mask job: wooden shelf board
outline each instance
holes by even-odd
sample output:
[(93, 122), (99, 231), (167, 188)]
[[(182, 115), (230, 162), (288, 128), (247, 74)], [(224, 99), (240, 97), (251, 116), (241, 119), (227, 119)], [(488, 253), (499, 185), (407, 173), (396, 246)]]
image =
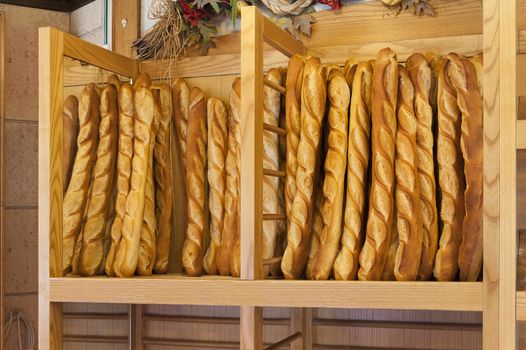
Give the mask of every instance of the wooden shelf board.
[(518, 321), (526, 321), (526, 291), (519, 291), (517, 292), (516, 305), (516, 317)]
[(163, 276), (139, 277), (125, 279), (102, 277), (86, 278), (76, 277), (50, 278), (50, 302), (122, 303), (141, 304), (217, 305), (230, 306), (244, 306), (249, 305), (275, 307), (316, 307), (339, 308), (402, 309), (472, 311), (481, 311), (483, 302), (483, 286), (481, 282), (399, 282), (323, 281), (241, 280), (235, 278), (210, 276), (191, 278), (177, 274)]

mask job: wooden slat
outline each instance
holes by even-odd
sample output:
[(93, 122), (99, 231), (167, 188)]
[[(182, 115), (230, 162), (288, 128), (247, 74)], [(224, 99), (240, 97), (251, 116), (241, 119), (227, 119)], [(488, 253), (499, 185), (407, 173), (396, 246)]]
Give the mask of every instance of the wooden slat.
[(432, 4), (439, 16), (433, 17), (428, 16), (418, 17), (410, 13), (402, 13), (397, 16), (392, 15), (377, 1), (354, 3), (350, 6), (345, 6), (339, 11), (322, 11), (312, 15), (317, 22), (313, 24), (311, 37), (305, 41), (305, 45), (309, 48), (326, 46), (356, 44), (368, 44), (378, 42), (391, 42), (402, 38), (407, 40), (412, 39), (478, 34), (482, 33), (482, 2), (478, 0), (458, 0), (454, 1), (442, 0), (434, 0)]
[(262, 328), (263, 310), (261, 307), (249, 306), (240, 306), (240, 350), (263, 350), (263, 326)]
[(63, 319), (74, 320), (129, 320), (129, 313), (91, 313), (79, 312), (73, 313), (69, 313), (63, 313)]
[[(294, 54), (298, 54), (302, 55), (305, 53), (305, 49), (301, 41), (294, 39), (291, 35), (280, 28), (269, 19), (266, 17), (261, 15), (257, 12), (261, 17), (262, 24), (263, 28), (263, 37), (264, 41), (277, 50), (289, 57), (293, 56)], [(246, 8), (246, 7), (242, 9), (243, 17), (245, 13), (249, 11), (257, 11), (256, 7), (250, 8)]]
[(264, 79), (264, 85), (278, 91), (280, 94), (285, 95), (285, 88), (282, 86), (273, 82), (272, 81), (265, 78)]
[(129, 306), (129, 318), (128, 335), (128, 339), (131, 349), (142, 349), (143, 347), (142, 338), (143, 340), (143, 309), (142, 305), (137, 305), (133, 304)]
[[(140, 33), (140, 18), (141, 0), (112, 0), (112, 49), (114, 52), (127, 57), (135, 57), (134, 53), (131, 47), (133, 41), (139, 37)], [(122, 20), (126, 20), (126, 26), (122, 25)]]
[(451, 323), (433, 322), (420, 322), (398, 321), (360, 320), (327, 319), (318, 319), (316, 318), (312, 320), (313, 326), (336, 327), (363, 328), (401, 329), (408, 330), (408, 329), (419, 330), (461, 331), (472, 332), (482, 332), (482, 324)]
[(241, 108), (240, 119), (241, 138), (240, 173), (241, 183), (240, 187), (241, 233), (241, 279), (259, 279), (263, 277), (261, 244), (262, 238), (262, 185), (263, 166), (262, 162), (263, 152), (263, 53), (262, 48), (263, 30), (262, 15), (253, 7), (243, 8), (242, 36), (241, 41), (242, 46), (241, 73)]
[(118, 74), (134, 78), (138, 75), (139, 65), (137, 61), (115, 53), (66, 33), (63, 33), (64, 41), (64, 55), (90, 64), (112, 72)]
[[(190, 278), (180, 275), (159, 275), (150, 277), (138, 277), (123, 279), (101, 277), (93, 278), (70, 277), (66, 278), (51, 278), (50, 299), (57, 302), (76, 302), (193, 305), (217, 305), (230, 306), (253, 305), (284, 307), (312, 307), (394, 309), (482, 311), (482, 282), (404, 282), (324, 281), (244, 280), (215, 276), (205, 276), (198, 278)], [(331, 295), (331, 298), (313, 298), (312, 295)], [(117, 300), (114, 295), (120, 295)]]
[[(215, 317), (193, 316), (162, 315), (148, 314), (143, 314), (143, 321), (148, 322), (163, 322), (182, 323), (207, 324), (214, 325), (212, 324), (227, 325), (234, 325), (238, 326), (240, 323), (240, 319), (232, 317)], [(262, 320), (264, 326), (285, 326), (289, 324), (289, 319), (271, 318), (266, 318)]]
[(313, 324), (312, 319), (312, 309), (308, 308), (291, 308), (290, 310), (291, 314), (290, 319), (291, 317), (291, 332), (301, 332), (302, 337), (294, 341), (290, 345), (292, 350), (312, 350), (312, 328)]
[[(5, 43), (5, 13), (0, 11), (0, 75), (3, 79), (0, 79), (0, 131), (2, 136), (0, 140), (0, 173), (2, 178), (0, 182), (0, 198), (1, 202), (0, 209), (0, 261), (4, 262), (4, 237), (5, 233), (4, 224), (4, 219), (5, 215), (4, 210), (4, 182), (3, 177), (5, 173), (5, 162), (4, 157), (5, 139), (4, 134), (5, 127), (4, 123), (5, 119)], [(4, 263), (2, 263), (0, 267), (0, 319), (4, 321), (4, 286)], [(0, 342), (4, 345), (4, 327), (0, 327)]]
[(516, 148), (519, 149), (526, 149), (526, 120), (517, 120), (516, 131)]
[[(98, 84), (107, 82), (107, 78), (113, 73), (92, 65), (89, 65), (69, 57), (64, 57), (64, 87), (75, 87), (79, 86), (83, 87), (89, 83), (94, 83)], [(122, 80), (128, 80), (130, 79), (121, 75), (118, 77)]]
[[(62, 340), (66, 343), (78, 343), (101, 344), (128, 344), (128, 338), (123, 336), (105, 336), (83, 335), (64, 335)], [(138, 348), (131, 348), (134, 349), (140, 349)]]
[(39, 248), (39, 310), (38, 314), (39, 350), (62, 350), (62, 328), (61, 305), (57, 303), (50, 303), (50, 292), (49, 277), (62, 277), (62, 159), (62, 127), (63, 77), (63, 33), (53, 28), (40, 28), (39, 33), (39, 172), (38, 178), (39, 192), (38, 198), (39, 210), (38, 216), (39, 226), (38, 244)]
[(294, 341), (302, 337), (302, 333), (300, 332), (296, 332), (292, 334), (269, 346), (265, 347), (265, 350), (275, 350), (280, 348), (285, 345), (288, 345)]
[(520, 291), (518, 292), (517, 293), (517, 300), (516, 298), (517, 310), (516, 317), (518, 321), (526, 321), (526, 291)]
[(263, 128), (264, 130), (273, 132), (283, 136), (286, 136), (287, 132), (285, 129), (269, 124), (265, 123), (263, 123)]

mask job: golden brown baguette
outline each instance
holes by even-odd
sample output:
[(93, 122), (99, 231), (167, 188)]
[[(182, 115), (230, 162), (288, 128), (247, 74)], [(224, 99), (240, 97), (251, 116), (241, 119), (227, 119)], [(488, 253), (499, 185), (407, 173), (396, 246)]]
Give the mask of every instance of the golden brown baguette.
[(379, 280), (383, 272), (391, 237), (394, 204), (393, 193), (395, 183), (394, 164), (395, 149), (396, 115), (395, 109), (397, 101), (398, 79), (398, 66), (396, 54), (389, 47), (380, 51), (375, 62), (373, 75), (371, 100), (372, 112), (372, 158), (371, 165), (372, 169), (369, 208), (365, 242), (360, 254), (360, 267), (358, 274), (359, 280)]
[(171, 135), (172, 102), (169, 87), (165, 84), (154, 84), (153, 89), (159, 90), (159, 103), (161, 110), (161, 117), (158, 131), (156, 137), (154, 152), (154, 170), (156, 190), (155, 202), (156, 204), (156, 255), (154, 269), (156, 273), (160, 274), (167, 273), (170, 251), (172, 223), (173, 189), (172, 166), (170, 146), (171, 142)]
[[(382, 275), (381, 279), (384, 281), (395, 281), (396, 277), (394, 271), (395, 271), (396, 253), (399, 245), (398, 238), (398, 234), (396, 220), (397, 213), (396, 212), (396, 203), (393, 207), (393, 218), (391, 229), (391, 240), (389, 244), (386, 261)], [(395, 190), (396, 192), (396, 185)]]
[(92, 170), (96, 160), (97, 155), (98, 133), (100, 120), (99, 107), (99, 97), (96, 91), (94, 84), (88, 84), (83, 91), (79, 103), (79, 133), (77, 141), (77, 155), (74, 163), (70, 182), (64, 198), (63, 207), (63, 263), (62, 267), (64, 276), (70, 271), (73, 257), (77, 240), (80, 233), (88, 198), (88, 192), (90, 187), (92, 175)]
[(205, 188), (205, 172), (207, 137), (206, 114), (206, 101), (203, 92), (198, 88), (192, 88), (190, 95), (189, 115), (187, 141), (187, 171), (186, 175), (187, 181), (187, 211), (188, 225), (182, 253), (182, 262), (185, 272), (190, 276), (198, 276), (202, 275), (204, 250), (205, 228), (205, 203), (206, 199)]
[(241, 80), (235, 80), (232, 87), (232, 91), (230, 95), (230, 102), (235, 122), (235, 131), (234, 133), (236, 149), (235, 156), (236, 190), (235, 211), (233, 218), (237, 221), (232, 225), (236, 229), (233, 231), (232, 248), (230, 259), (230, 274), (234, 277), (240, 277), (241, 262), (240, 245), (240, 226), (241, 228), (240, 219), (240, 154), (241, 140), (240, 117), (240, 98)]
[(118, 131), (118, 117), (117, 94), (116, 88), (112, 85), (107, 85), (103, 90), (100, 101), (100, 113), (101, 119), (99, 129), (99, 142), (97, 152), (97, 156), (92, 175), (92, 190), (87, 205), (86, 217), (82, 230), (82, 244), (79, 259), (79, 273), (84, 276), (93, 276), (99, 272), (104, 261), (104, 238), (106, 231), (106, 225), (109, 215), (110, 203), (113, 191), (117, 153)]
[(155, 144), (151, 137), (151, 126), (153, 122), (154, 114), (154, 98), (151, 90), (141, 85), (134, 93), (133, 97), (135, 110), (134, 137), (132, 167), (130, 186), (130, 190), (126, 199), (125, 214), (123, 220), (121, 232), (121, 238), (115, 258), (114, 265), (114, 271), (116, 276), (123, 277), (132, 277), (136, 270), (139, 252), (139, 247), (144, 215), (144, 210), (146, 183), (149, 165), (149, 159), (150, 149)]
[(221, 244), (221, 238), (224, 226), (225, 198), (225, 181), (226, 175), (225, 168), (225, 164), (228, 148), (227, 113), (227, 108), (223, 102), (216, 98), (209, 98), (207, 102), (207, 119), (208, 139), (207, 160), (208, 164), (207, 175), (209, 186), (210, 236), (210, 243), (205, 255), (203, 265), (207, 274), (212, 275), (216, 275), (218, 271), (217, 267), (216, 258), (217, 252)]
[(187, 138), (189, 105), (189, 98), (190, 91), (184, 79), (180, 78), (176, 78), (172, 83), (172, 101), (174, 120), (174, 134), (177, 140), (179, 157), (183, 169), (186, 169)]
[(239, 121), (240, 105), (240, 78), (236, 78), (233, 83), (230, 95), (230, 111), (228, 117), (228, 149), (225, 164), (226, 179), (225, 188), (225, 201), (224, 224), (223, 233), (221, 239), (221, 244), (217, 252), (216, 261), (219, 274), (224, 275), (229, 275), (230, 271), (232, 252), (234, 241), (238, 235), (239, 227), (238, 207), (239, 199), (239, 155), (240, 129)]
[(405, 67), (399, 65), (399, 85), (398, 98), (395, 167), (396, 189), (395, 187), (396, 217), (398, 244), (395, 258), (394, 273), (397, 281), (412, 281), (416, 280), (421, 258), (423, 234), (422, 229), (422, 220), (420, 202), (420, 186), (417, 168), (417, 145), (416, 141), (417, 129), (417, 122), (414, 110), (415, 89)]
[(432, 74), (431, 69), (424, 56), (418, 53), (410, 56), (407, 61), (406, 66), (410, 76), (415, 91), (414, 108), (418, 123), (417, 134), (417, 159), (420, 188), (420, 192), (423, 229), (423, 241), (421, 261), (417, 279), (422, 280), (428, 280), (432, 275), (438, 243), (438, 217), (436, 203), (436, 189), (434, 159), (433, 155), (434, 149), (433, 120), (433, 112), (430, 103), (430, 98), (432, 79)]
[(300, 113), (301, 89), (303, 78), (303, 72), (305, 61), (304, 57), (299, 55), (294, 55), (289, 61), (286, 82), (285, 112), (286, 116), (286, 126), (287, 134), (286, 138), (287, 142), (286, 167), (285, 194), (285, 202), (287, 217), (290, 221), (290, 213), (296, 190), (297, 153), (297, 149), (300, 137), (301, 122)]
[(113, 85), (114, 85), (117, 90), (117, 92), (119, 92), (121, 84), (121, 82), (117, 75), (115, 74), (111, 74), (108, 78), (108, 79), (107, 83)]
[[(310, 243), (307, 261), (308, 264), (314, 257), (318, 251), (322, 237), (322, 233), (324, 228), (323, 215), (324, 198), (323, 191), (324, 174), (323, 173), (318, 177), (318, 181), (315, 188), (314, 198), (314, 206), (312, 224)], [(309, 266), (307, 263), (307, 269), (306, 272), (308, 272)]]
[(323, 225), (318, 248), (310, 258), (307, 267), (307, 278), (317, 280), (324, 280), (328, 279), (335, 258), (338, 252), (338, 246), (341, 236), (341, 228), (343, 207), (344, 189), (347, 158), (348, 109), (350, 101), (350, 90), (346, 80), (341, 72), (333, 73), (333, 75), (329, 81), (327, 93), (329, 102), (328, 123), (329, 130), (327, 142), (328, 146), (325, 161), (325, 175), (323, 185), (323, 207), (322, 211)]
[(460, 281), (476, 281), (480, 273), (482, 261), (482, 228), (483, 178), (483, 109), (481, 96), (479, 92), (475, 66), (467, 59), (454, 54), (448, 54), (450, 61), (449, 73), (452, 84), (457, 92), (457, 103), (462, 114), (461, 131), (461, 147), (464, 160), (464, 173), (466, 181), (466, 187), (464, 195), (465, 201), (465, 215), (463, 220), (458, 260), (460, 273)]
[(479, 53), (469, 59), (474, 66), (475, 68), (476, 73), (479, 92), (482, 98), (484, 97), (483, 80), (484, 73), (483, 70), (483, 53)]
[(438, 124), (437, 147), (438, 181), (441, 195), (440, 216), (442, 223), (439, 245), (435, 260), (434, 273), (435, 278), (440, 281), (451, 281), (456, 278), (458, 270), (458, 254), (461, 241), (462, 223), (465, 214), (464, 201), (465, 182), (464, 175), (464, 163), (460, 146), (461, 132), (461, 115), (457, 103), (457, 94), (451, 83), (449, 73), (450, 59), (442, 59), (438, 65), (437, 104), (437, 120)]
[[(281, 97), (280, 92), (270, 87), (264, 86), (264, 101), (263, 122), (278, 127), (279, 123), (281, 107)], [(278, 214), (280, 209), (279, 200), (279, 177), (263, 176), (263, 212), (267, 214)], [(263, 138), (263, 168), (276, 170), (280, 170), (279, 143), (278, 135), (274, 132), (264, 131)], [(279, 222), (272, 220), (265, 220), (262, 225), (262, 258), (265, 260), (273, 257), (276, 246)], [(282, 86), (282, 79), (281, 72), (277, 69), (270, 69), (267, 75), (267, 79), (278, 85)], [(270, 271), (269, 265), (264, 266), (264, 276), (268, 275)]]
[(111, 246), (105, 264), (105, 271), (107, 275), (114, 276), (114, 263), (115, 257), (121, 238), (122, 223), (126, 208), (126, 200), (130, 187), (130, 182), (132, 170), (134, 123), (135, 112), (133, 98), (134, 91), (132, 87), (129, 83), (123, 83), (120, 88), (118, 94), (119, 120), (119, 133), (117, 163), (117, 170), (116, 187), (117, 191), (115, 203), (115, 217), (111, 229)]
[(141, 87), (148, 87), (148, 89), (151, 85), (152, 84), (150, 76), (146, 73), (140, 73), (140, 74), (137, 78), (133, 84), (133, 88), (136, 90), (140, 88)]
[(346, 80), (351, 91), (352, 92), (353, 85), (354, 79), (358, 66), (358, 62), (353, 58), (350, 58), (346, 60), (346, 61), (343, 68), (343, 74)]
[(287, 246), (284, 253), (281, 265), (285, 278), (290, 279), (297, 279), (301, 277), (305, 267), (310, 239), (310, 235), (312, 223), (312, 216), (314, 205), (314, 189), (317, 179), (317, 156), (320, 148), (322, 135), (322, 128), (325, 111), (326, 95), (326, 79), (324, 70), (320, 63), (319, 58), (311, 58), (305, 63), (304, 76), (301, 95), (301, 130), (297, 153), (297, 160), (298, 166), (296, 176), (296, 185), (297, 189), (292, 206), (287, 241)]
[(369, 164), (370, 135), (371, 131), (371, 102), (372, 66), (368, 61), (358, 64), (353, 83), (351, 100), (348, 139), (347, 166), (347, 180), (345, 199), (345, 208), (341, 244), (341, 248), (333, 267), (335, 279), (340, 280), (355, 280), (358, 270), (358, 260), (363, 239), (363, 233), (365, 225), (365, 213), (367, 176)]
[(63, 124), (63, 190), (65, 194), (71, 178), (71, 174), (77, 150), (77, 139), (79, 131), (79, 110), (78, 112), (79, 104), (78, 100), (75, 96), (71, 95), (64, 101)]
[(154, 97), (154, 109), (153, 120), (150, 129), (150, 138), (151, 142), (148, 157), (148, 163), (147, 174), (144, 198), (144, 208), (142, 228), (140, 236), (139, 251), (136, 269), (137, 274), (143, 276), (151, 276), (156, 258), (156, 233), (157, 221), (155, 208), (156, 208), (155, 188), (154, 179), (154, 154), (157, 135), (161, 118), (162, 118), (160, 104), (159, 89), (152, 88), (152, 93)]

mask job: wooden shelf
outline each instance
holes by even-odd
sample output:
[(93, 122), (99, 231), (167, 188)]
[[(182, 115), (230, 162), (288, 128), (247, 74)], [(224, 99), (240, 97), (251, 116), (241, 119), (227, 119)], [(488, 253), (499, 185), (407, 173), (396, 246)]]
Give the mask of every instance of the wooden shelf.
[(516, 317), (518, 321), (526, 321), (526, 291), (519, 291), (517, 292), (516, 305), (516, 309), (517, 309), (516, 313)]
[(242, 280), (226, 277), (210, 277), (190, 278), (177, 274), (164, 276), (140, 277), (125, 279), (102, 277), (89, 278), (71, 277), (50, 279), (50, 302), (82, 302), (107, 303), (212, 305), (237, 306), (252, 305), (274, 307), (313, 307), (346, 308), (402, 309), (474, 311), (481, 311), (483, 307), (483, 287), (481, 282), (470, 283), (464, 282), (413, 282), (311, 281), (300, 280), (296, 281), (274, 280)]

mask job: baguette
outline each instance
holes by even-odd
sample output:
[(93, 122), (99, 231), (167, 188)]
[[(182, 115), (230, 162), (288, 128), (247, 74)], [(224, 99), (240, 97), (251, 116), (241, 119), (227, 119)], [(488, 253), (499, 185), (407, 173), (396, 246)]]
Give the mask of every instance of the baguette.
[(241, 181), (240, 174), (240, 152), (241, 140), (240, 117), (241, 80), (234, 82), (230, 99), (231, 108), (234, 110), (235, 105), (235, 114), (233, 114), (235, 119), (235, 143), (236, 147), (235, 160), (236, 185), (237, 187), (236, 191), (235, 212), (233, 218), (237, 221), (234, 225), (235, 229), (233, 232), (232, 249), (230, 259), (230, 274), (234, 277), (239, 277), (240, 275), (241, 264), (240, 239), (240, 229), (241, 225), (240, 220), (240, 185)]
[(182, 167), (186, 172), (186, 163), (188, 122), (189, 108), (189, 97), (190, 91), (185, 81), (181, 78), (176, 78), (172, 83), (172, 101), (174, 120), (174, 125), (175, 135), (177, 140), (179, 157)]
[(146, 73), (140, 73), (140, 74), (136, 80), (133, 85), (134, 90), (138, 90), (141, 87), (145, 87), (149, 88), (151, 85), (152, 84), (150, 76)]
[(483, 55), (484, 54), (480, 53), (469, 59), (474, 66), (475, 68), (478, 86), (479, 92), (481, 96), (482, 100), (484, 96), (483, 82), (483, 78), (484, 74), (483, 69)]
[(107, 221), (110, 215), (110, 204), (113, 191), (117, 153), (118, 131), (118, 117), (117, 94), (116, 88), (112, 85), (107, 85), (103, 90), (100, 101), (100, 113), (101, 119), (99, 129), (99, 141), (96, 161), (93, 169), (92, 180), (92, 190), (88, 201), (85, 222), (82, 229), (82, 244), (79, 257), (79, 273), (84, 276), (92, 276), (100, 272), (104, 262), (104, 246)]
[(92, 172), (97, 156), (98, 130), (100, 121), (99, 106), (99, 97), (96, 91), (94, 84), (88, 84), (83, 91), (79, 103), (79, 134), (77, 140), (77, 155), (74, 163), (70, 182), (64, 198), (63, 207), (63, 263), (62, 267), (64, 276), (70, 271), (77, 240), (80, 233), (91, 183)]
[(351, 58), (349, 58), (345, 63), (343, 69), (343, 74), (346, 80), (350, 90), (352, 93), (353, 84), (355, 75), (358, 67), (358, 63), (355, 59)]
[[(264, 107), (263, 122), (278, 127), (279, 123), (281, 106), (281, 95), (278, 91), (270, 87), (264, 86)], [(269, 169), (280, 170), (279, 143), (278, 134), (266, 130), (263, 135), (263, 167)], [(279, 177), (263, 176), (263, 212), (269, 214), (277, 214), (279, 211)], [(279, 222), (272, 220), (265, 220), (262, 225), (262, 258), (265, 260), (273, 257), (276, 246)], [(282, 86), (282, 78), (279, 69), (270, 69), (267, 75), (267, 79), (278, 85)], [(264, 277), (271, 273), (268, 265), (264, 267)]]
[[(391, 229), (391, 240), (389, 244), (386, 261), (382, 275), (381, 279), (384, 281), (395, 281), (396, 279), (395, 273), (396, 253), (399, 245), (398, 238), (399, 240), (396, 221), (396, 202), (393, 208), (393, 219)], [(396, 192), (396, 185), (395, 190)]]
[(371, 87), (373, 70), (369, 61), (358, 64), (353, 82), (350, 112), (348, 139), (347, 168), (347, 179), (345, 199), (345, 207), (341, 245), (341, 249), (336, 259), (333, 267), (335, 279), (340, 280), (355, 280), (358, 270), (358, 260), (363, 239), (363, 233), (365, 225), (366, 196), (367, 176), (369, 164), (369, 156), (371, 125)]
[(172, 107), (171, 95), (167, 85), (163, 84), (154, 85), (154, 89), (159, 90), (159, 102), (161, 110), (161, 117), (156, 139), (154, 151), (154, 170), (156, 189), (156, 217), (157, 221), (156, 238), (156, 255), (154, 267), (155, 272), (159, 274), (167, 273), (170, 250), (172, 227), (173, 185), (171, 154), (170, 146), (171, 142), (171, 129)]
[(151, 276), (156, 257), (156, 235), (157, 219), (155, 213), (156, 201), (155, 197), (154, 170), (154, 154), (157, 135), (161, 118), (159, 90), (152, 87), (152, 92), (154, 99), (154, 109), (153, 120), (150, 129), (150, 144), (148, 156), (148, 162), (147, 175), (144, 196), (144, 206), (143, 219), (139, 245), (136, 273), (141, 276)]
[(305, 63), (301, 97), (301, 130), (297, 153), (297, 160), (298, 166), (296, 176), (296, 183), (297, 191), (292, 206), (286, 247), (281, 264), (282, 270), (286, 279), (299, 279), (303, 273), (307, 257), (307, 250), (309, 246), (314, 204), (314, 189), (317, 179), (317, 156), (321, 145), (323, 120), (325, 112), (326, 94), (325, 72), (318, 58), (311, 58)]
[(188, 126), (187, 143), (188, 147), (187, 152), (187, 171), (186, 175), (187, 183), (187, 215), (188, 223), (187, 230), (182, 252), (182, 263), (186, 274), (193, 277), (202, 275), (204, 250), (205, 228), (205, 203), (206, 199), (205, 188), (205, 170), (207, 139), (206, 114), (206, 102), (203, 92), (198, 88), (193, 88), (190, 93), (189, 117)]
[(78, 100), (75, 96), (71, 95), (64, 101), (63, 122), (63, 190), (65, 195), (71, 176), (73, 166), (77, 151), (77, 139), (79, 131), (79, 104)]
[(121, 83), (121, 82), (117, 75), (115, 74), (111, 74), (108, 78), (108, 79), (107, 83), (112, 85), (116, 88), (117, 92), (118, 93), (120, 89)]
[(372, 159), (371, 164), (372, 168), (370, 198), (365, 242), (360, 254), (360, 267), (358, 274), (359, 280), (379, 280), (384, 269), (391, 237), (394, 208), (393, 192), (395, 183), (394, 164), (395, 149), (396, 115), (395, 109), (397, 101), (398, 79), (398, 66), (396, 54), (389, 47), (380, 51), (375, 62), (372, 83), (371, 103), (372, 107)]
[(347, 155), (348, 109), (350, 101), (350, 90), (346, 80), (341, 72), (333, 73), (333, 75), (329, 81), (327, 94), (330, 103), (328, 115), (329, 132), (328, 137), (328, 149), (325, 160), (325, 175), (323, 185), (323, 207), (322, 211), (323, 227), (319, 241), (319, 246), (309, 261), (307, 267), (307, 278), (317, 280), (324, 280), (328, 279), (335, 258), (338, 252), (338, 246), (341, 236), (341, 228)]
[(438, 217), (436, 203), (436, 192), (434, 158), (433, 112), (430, 103), (430, 98), (432, 79), (432, 74), (431, 69), (424, 56), (418, 53), (410, 56), (407, 61), (406, 66), (415, 91), (414, 106), (415, 114), (418, 122), (417, 133), (417, 157), (418, 171), (420, 186), (420, 206), (422, 214), (423, 232), (423, 240), (421, 261), (417, 279), (421, 280), (428, 280), (432, 275), (438, 243)]
[(440, 281), (453, 281), (458, 273), (458, 254), (461, 241), (462, 223), (465, 213), (464, 201), (465, 181), (463, 172), (464, 166), (461, 147), (461, 115), (457, 103), (457, 94), (451, 82), (449, 75), (450, 60), (442, 59), (438, 66), (437, 109), (438, 130), (437, 145), (438, 182), (441, 195), (440, 216), (442, 223), (439, 246), (436, 256), (434, 270), (434, 277)]
[(140, 240), (144, 216), (145, 194), (147, 177), (149, 165), (149, 159), (150, 149), (155, 144), (151, 137), (151, 128), (154, 117), (154, 99), (151, 89), (142, 86), (135, 90), (133, 98), (135, 110), (134, 137), (132, 167), (130, 186), (130, 190), (126, 199), (126, 206), (121, 231), (121, 238), (115, 258), (114, 265), (114, 271), (116, 276), (121, 277), (132, 277), (136, 269), (138, 260)]
[(465, 215), (462, 222), (461, 241), (458, 258), (461, 281), (476, 281), (481, 273), (483, 241), (482, 237), (483, 197), (483, 113), (482, 99), (479, 92), (475, 66), (467, 59), (454, 54), (448, 54), (450, 61), (449, 73), (452, 84), (457, 92), (457, 103), (462, 114), (461, 131), (461, 148), (464, 160), (464, 173), (466, 181), (466, 187), (464, 195), (465, 201)]
[(239, 165), (240, 121), (240, 78), (236, 78), (233, 83), (230, 95), (230, 112), (228, 118), (228, 149), (225, 164), (226, 181), (225, 184), (225, 198), (224, 225), (221, 243), (216, 256), (218, 272), (222, 275), (229, 275), (232, 257), (232, 251), (237, 234), (238, 236), (239, 226), (238, 208), (239, 198)]
[(111, 229), (111, 246), (105, 264), (105, 273), (110, 276), (115, 276), (114, 266), (115, 256), (118, 249), (121, 238), (121, 234), (122, 224), (126, 209), (126, 200), (130, 187), (130, 182), (132, 170), (134, 127), (135, 112), (133, 99), (134, 91), (132, 86), (128, 83), (123, 83), (119, 89), (118, 96), (119, 118), (119, 134), (117, 164), (117, 174), (116, 185), (117, 191), (115, 203), (115, 217)]
[(225, 197), (225, 162), (228, 150), (227, 113), (227, 108), (221, 100), (214, 98), (210, 98), (207, 103), (208, 144), (208, 155), (207, 159), (208, 165), (207, 176), (210, 188), (209, 193), (210, 227), (210, 243), (205, 255), (203, 265), (207, 274), (212, 275), (216, 275), (218, 271), (216, 260), (216, 255), (221, 243), (222, 232), (224, 227)]
[(417, 146), (416, 142), (417, 128), (417, 122), (414, 110), (415, 88), (405, 67), (399, 66), (399, 89), (398, 98), (395, 167), (396, 187), (395, 191), (396, 213), (396, 220), (398, 239), (398, 245), (395, 258), (394, 273), (397, 281), (415, 281), (419, 270), (422, 250), (423, 232), (420, 202), (420, 186), (417, 168)]

